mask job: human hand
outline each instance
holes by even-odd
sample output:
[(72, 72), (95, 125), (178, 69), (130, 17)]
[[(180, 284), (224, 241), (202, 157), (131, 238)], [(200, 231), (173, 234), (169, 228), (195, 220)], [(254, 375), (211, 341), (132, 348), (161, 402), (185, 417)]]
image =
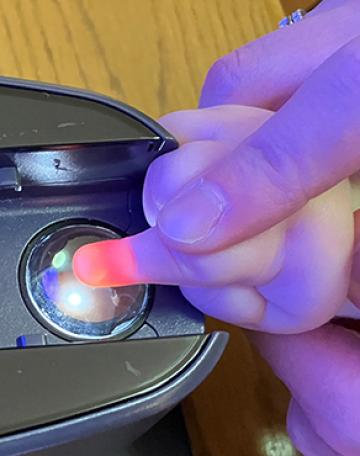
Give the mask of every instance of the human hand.
[[(191, 302), (206, 313), (249, 328), (282, 333), (299, 332), (317, 327), (329, 320), (344, 302), (349, 284), (353, 238), (353, 222), (348, 183), (344, 179), (359, 169), (360, 161), (357, 152), (359, 120), (357, 77), (352, 70), (358, 67), (356, 53), (360, 42), (356, 39), (333, 55), (314, 72), (286, 105), (268, 119), (262, 110), (262, 126), (253, 124), (252, 135), (247, 130), (240, 135), (237, 126), (243, 118), (239, 117), (234, 123), (235, 107), (217, 138), (215, 129), (205, 130), (210, 121), (198, 122), (198, 134), (186, 140), (179, 150), (160, 158), (151, 166), (145, 183), (144, 206), (147, 218), (153, 228), (132, 238), (84, 247), (75, 258), (77, 273), (83, 281), (96, 285), (109, 285), (145, 282), (178, 284)], [(324, 192), (335, 186), (344, 193), (335, 213), (328, 205)], [(221, 217), (216, 212), (220, 206), (205, 208), (208, 195), (213, 202), (221, 195)], [(219, 222), (213, 229), (208, 225), (212, 215)], [(228, 130), (233, 129), (232, 145), (223, 140), (231, 136)], [(309, 217), (309, 210), (317, 211), (318, 219)], [(200, 116), (217, 112), (213, 110), (198, 112)], [(182, 126), (178, 130), (186, 130), (184, 122), (174, 121)], [(211, 186), (215, 187), (215, 196), (210, 191)], [(196, 125), (196, 120), (190, 120), (190, 125)], [(303, 218), (297, 213), (304, 209)], [(223, 110), (219, 118), (226, 118)]]
[[(284, 292), (291, 290), (292, 284), (298, 289), (297, 294), (301, 296), (302, 286), (310, 296), (314, 289), (316, 294), (327, 293), (329, 283), (326, 279), (317, 281), (315, 274), (325, 268), (325, 274), (339, 266), (338, 260), (346, 263), (348, 255), (344, 255), (343, 246), (351, 247), (353, 238), (351, 209), (349, 202), (348, 184), (345, 179), (339, 185), (315, 199), (294, 215), (291, 222), (279, 224), (275, 231), (271, 229), (243, 243), (239, 243), (238, 248), (243, 260), (238, 266), (246, 273), (249, 267), (256, 274), (261, 274), (264, 260), (279, 244), (275, 242), (290, 230), (290, 243), (292, 250), (286, 249), (286, 254), (297, 269), (291, 277), (284, 275), (284, 280), (289, 280), (289, 284), (285, 284)], [(165, 179), (159, 190), (164, 189), (165, 197), (175, 191), (177, 184), (182, 185), (182, 179), (186, 181), (189, 174), (202, 171), (213, 160), (220, 159), (215, 144), (209, 144), (215, 148), (207, 147), (201, 148), (197, 154), (199, 144), (207, 145), (206, 137), (217, 132), (213, 140), (220, 149), (222, 143), (231, 151), (235, 147), (240, 136), (244, 137), (269, 118), (273, 113), (257, 109), (232, 106), (207, 110), (173, 114), (163, 119), (163, 123), (173, 130), (177, 129), (180, 140), (185, 144), (180, 151), (164, 156), (169, 160), (160, 164), (165, 167), (163, 176), (175, 177), (172, 179)], [(274, 336), (274, 342), (265, 334), (256, 334), (258, 347), (269, 345), (267, 353), (263, 348), (263, 353), (272, 364), (277, 374), (281, 376), (294, 391), (291, 374), (294, 369), (294, 360), (302, 348), (301, 343), (295, 344), (295, 339), (287, 339), (283, 336)], [(298, 368), (301, 372), (306, 366), (307, 380), (312, 372), (317, 375), (314, 387), (306, 389), (306, 382), (301, 383), (298, 375), (296, 387), (305, 395), (306, 400), (313, 399), (315, 404), (322, 393), (319, 376), (331, 363), (332, 352), (327, 348), (333, 346), (324, 338), (321, 348), (326, 352), (327, 358), (315, 359), (318, 351), (310, 349), (312, 341), (304, 344), (304, 351), (308, 351), (308, 365), (304, 362), (306, 354), (299, 360)], [(289, 431), (299, 449), (305, 448), (299, 440), (299, 435), (303, 437), (309, 448), (317, 451), (320, 445), (326, 449), (324, 442), (316, 443), (311, 426), (303, 432), (300, 426), (305, 426), (300, 418), (304, 419), (302, 414), (296, 422), (296, 408), (292, 407), (289, 416)], [(142, 249), (138, 251), (150, 269), (159, 267), (154, 258), (162, 265), (163, 256), (156, 249), (157, 244), (142, 244), (141, 234), (131, 240)], [(297, 243), (304, 254), (300, 265), (291, 258), (292, 252), (297, 250)], [(213, 302), (213, 309), (219, 311), (219, 317), (224, 316), (221, 296), (218, 302)], [(233, 305), (236, 313), (249, 304), (238, 302), (235, 295)], [(113, 251), (105, 260), (120, 260), (124, 265), (121, 253), (116, 258)], [(311, 271), (311, 260), (318, 261), (319, 270)], [(194, 134), (201, 142), (188, 142)], [(304, 283), (298, 282), (299, 276), (310, 278)], [(348, 358), (340, 351), (341, 360), (343, 362)], [(342, 274), (343, 263), (337, 270)], [(321, 452), (313, 453), (304, 453), (320, 456)], [(222, 272), (220, 260), (218, 270)], [(291, 223), (294, 229), (291, 237)], [(222, 160), (227, 158), (225, 151)], [(166, 256), (164, 271), (167, 267)], [(277, 366), (281, 362), (282, 370)], [(326, 301), (319, 301), (326, 306)], [(301, 238), (301, 233), (307, 234)]]
[[(279, 375), (288, 385), (301, 408), (292, 407), (289, 414), (289, 430), (297, 446), (307, 455), (315, 454), (320, 455), (342, 454), (346, 455), (359, 454), (359, 443), (357, 438), (358, 416), (353, 404), (357, 402), (357, 384), (351, 379), (356, 378), (357, 358), (358, 348), (353, 335), (344, 329), (328, 325), (323, 328), (304, 335), (290, 336), (274, 336), (257, 333), (252, 333), (257, 345)], [(340, 149), (332, 148), (325, 166), (330, 165), (337, 167), (335, 151)], [(349, 148), (345, 148), (345, 157), (350, 157), (352, 170), (348, 175), (357, 170), (354, 157)], [(352, 123), (356, 116), (354, 106), (350, 111), (350, 132), (357, 130)], [(347, 56), (351, 68), (353, 64), (357, 64), (356, 52), (351, 52)], [(306, 379), (310, 379), (309, 389), (297, 374), (303, 371), (307, 373)], [(345, 176), (340, 162), (339, 165), (343, 173), (336, 173), (338, 182)], [(345, 114), (347, 105), (343, 105), (338, 115)], [(152, 251), (160, 260), (164, 251), (158, 256), (156, 248)], [(324, 389), (324, 373), (327, 369), (326, 385)], [(294, 369), (294, 356), (299, 359)], [(346, 85), (345, 88), (351, 89), (355, 84)], [(344, 410), (344, 420), (338, 420)], [(342, 97), (336, 99), (342, 106)], [(344, 408), (338, 413), (343, 400)], [(332, 184), (326, 183), (325, 188), (330, 188)], [(351, 29), (347, 22), (347, 32)], [(334, 135), (330, 135), (330, 139), (334, 140)], [(169, 274), (174, 272), (170, 267)], [(287, 137), (291, 137), (291, 129)], [(345, 76), (349, 73), (344, 70)], [(148, 252), (151, 256), (151, 247)], [(302, 128), (300, 134), (305, 132)], [(122, 249), (125, 253), (130, 251)], [(331, 336), (336, 333), (336, 338)], [(341, 381), (338, 380), (341, 373)]]
[[(319, 329), (303, 334), (292, 336), (273, 335), (248, 331), (249, 336), (277, 374), (288, 387), (293, 396), (288, 415), (288, 430), (296, 447), (306, 456), (360, 455), (359, 423), (360, 417), (357, 405), (359, 401), (359, 335), (334, 324), (328, 324)], [(229, 103), (241, 103), (276, 109), (286, 101), (312, 71), (329, 55), (358, 34), (360, 18), (360, 4), (356, 1), (322, 1), (320, 5), (299, 24), (271, 34), (235, 52), (216, 64), (210, 72), (203, 90), (202, 106)], [(360, 253), (353, 257), (352, 279), (350, 284), (349, 297), (354, 303), (360, 304)], [(354, 215), (355, 221), (355, 248), (360, 243), (360, 219), (358, 210)]]

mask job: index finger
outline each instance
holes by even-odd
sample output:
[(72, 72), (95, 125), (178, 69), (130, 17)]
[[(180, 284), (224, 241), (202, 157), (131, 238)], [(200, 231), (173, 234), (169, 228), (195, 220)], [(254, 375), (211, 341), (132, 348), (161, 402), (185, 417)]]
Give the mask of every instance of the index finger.
[(174, 284), (182, 282), (183, 275), (171, 253), (160, 240), (156, 228), (151, 228), (136, 235), (119, 239), (102, 241), (84, 245), (77, 250), (73, 259), (73, 269), (76, 276), (81, 282), (94, 287), (115, 287), (146, 283)]

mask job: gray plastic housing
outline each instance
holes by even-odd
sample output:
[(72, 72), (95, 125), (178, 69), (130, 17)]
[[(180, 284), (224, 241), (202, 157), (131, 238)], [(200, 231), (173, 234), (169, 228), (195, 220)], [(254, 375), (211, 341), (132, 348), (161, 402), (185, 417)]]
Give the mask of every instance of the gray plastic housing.
[[(53, 223), (81, 221), (104, 224), (129, 236), (148, 227), (142, 209), (142, 186), (147, 167), (156, 157), (177, 148), (176, 140), (158, 124), (133, 108), (103, 96), (75, 89), (0, 77), (0, 245), (2, 256), (0, 267), (2, 301), (0, 307), (0, 415), (0, 455), (97, 455), (104, 451), (107, 456), (116, 454), (145, 431), (204, 380), (216, 364), (226, 345), (227, 335), (223, 333), (204, 334), (204, 317), (186, 301), (177, 287), (154, 286), (152, 305), (144, 324), (125, 340), (89, 343), (72, 343), (53, 333), (35, 318), (24, 302), (20, 287), (19, 267), (24, 250), (35, 234)], [(21, 335), (40, 335), (49, 345), (23, 349), (15, 348), (16, 340)]]

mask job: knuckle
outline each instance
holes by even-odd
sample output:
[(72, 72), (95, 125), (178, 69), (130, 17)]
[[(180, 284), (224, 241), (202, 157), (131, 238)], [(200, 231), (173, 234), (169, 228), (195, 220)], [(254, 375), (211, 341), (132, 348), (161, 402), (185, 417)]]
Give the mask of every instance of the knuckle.
[(255, 157), (252, 165), (255, 169), (255, 174), (259, 175), (265, 186), (269, 191), (269, 195), (271, 195), (271, 203), (279, 207), (288, 208), (289, 210), (300, 208), (309, 200), (307, 193), (302, 170), (304, 164), (299, 160), (291, 152), (287, 152), (283, 145), (271, 141), (262, 147), (257, 147), (253, 153), (248, 155)]
[(333, 74), (333, 82), (336, 87), (336, 89), (344, 91), (346, 93), (350, 92), (353, 95), (360, 95), (360, 39), (356, 38), (337, 52), (336, 59), (336, 64), (335, 66), (336, 70)]
[(173, 124), (174, 118), (175, 116), (176, 118), (176, 112), (172, 112), (162, 115), (157, 121), (158, 123), (165, 128), (170, 130), (169, 125), (171, 126)]
[[(186, 119), (191, 113), (191, 111), (185, 110), (182, 110), (178, 111), (174, 111), (166, 114), (162, 116), (158, 119), (158, 123), (163, 127), (169, 131), (174, 134), (178, 129), (178, 125), (180, 124), (181, 125), (185, 118)], [(175, 128), (175, 132), (174, 131)]]
[(246, 46), (244, 46), (221, 58), (213, 64), (207, 74), (202, 92), (201, 103), (202, 107), (210, 106), (216, 104), (226, 103), (231, 97), (235, 90), (240, 91), (243, 84), (244, 76), (246, 72), (241, 70), (249, 66), (249, 58)]
[(360, 64), (360, 41), (358, 37), (350, 42), (345, 46), (341, 48), (338, 54), (340, 57), (342, 59), (351, 67), (355, 69), (359, 68)]

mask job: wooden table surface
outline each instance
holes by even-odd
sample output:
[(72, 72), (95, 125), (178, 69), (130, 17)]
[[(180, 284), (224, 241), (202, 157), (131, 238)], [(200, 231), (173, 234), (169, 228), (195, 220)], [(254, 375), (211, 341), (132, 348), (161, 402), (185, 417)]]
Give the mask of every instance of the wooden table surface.
[[(196, 107), (200, 89), (208, 68), (218, 57), (265, 33), (275, 29), (278, 21), (284, 14), (280, 0), (166, 0), (0, 0), (0, 39), (1, 45), (0, 74), (57, 83), (94, 90), (127, 102), (155, 118), (169, 111)], [(296, 454), (286, 435), (285, 421), (288, 393), (250, 346), (241, 330), (208, 320), (208, 329), (225, 328), (231, 333), (231, 342), (219, 366), (206, 382), (183, 404), (195, 456), (252, 456), (256, 455), (291, 456)]]

